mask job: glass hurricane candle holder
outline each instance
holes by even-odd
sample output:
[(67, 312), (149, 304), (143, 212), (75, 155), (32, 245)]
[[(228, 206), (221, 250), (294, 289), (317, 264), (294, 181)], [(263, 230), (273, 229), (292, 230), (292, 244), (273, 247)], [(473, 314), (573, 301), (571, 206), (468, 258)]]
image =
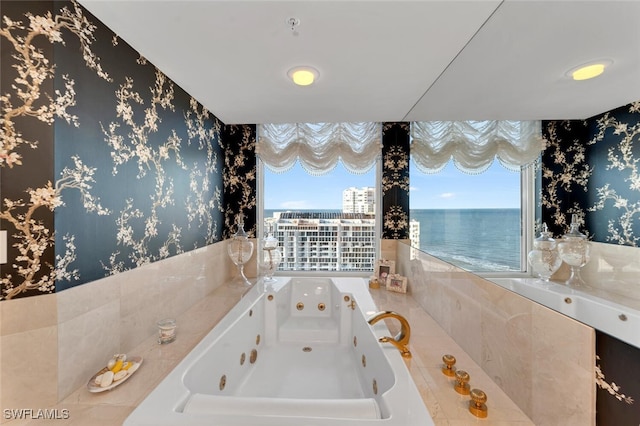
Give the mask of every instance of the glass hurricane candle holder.
[(273, 278), (274, 271), (275, 272), (282, 261), (282, 256), (278, 246), (278, 240), (270, 233), (267, 238), (264, 239), (263, 246), (263, 255), (262, 255), (260, 267), (264, 274), (263, 280), (266, 282), (273, 282), (277, 280)]
[(564, 283), (571, 287), (580, 287), (587, 286), (580, 275), (580, 269), (587, 264), (590, 258), (590, 246), (588, 241), (586, 235), (580, 232), (576, 214), (573, 214), (569, 232), (563, 236), (561, 240), (558, 244), (558, 249), (562, 260), (570, 266), (571, 272), (569, 279)]
[(562, 260), (557, 249), (557, 244), (549, 232), (546, 223), (543, 223), (540, 236), (536, 238), (533, 244), (533, 248), (528, 255), (528, 261), (531, 266), (534, 273), (544, 282), (548, 282), (550, 278), (561, 266)]
[(248, 240), (248, 236), (244, 230), (244, 225), (243, 216), (241, 213), (238, 217), (238, 231), (234, 234), (227, 247), (228, 254), (232, 261), (236, 266), (238, 268), (241, 284), (250, 287), (251, 283), (244, 274), (244, 266), (250, 259), (253, 253), (254, 247), (254, 243)]

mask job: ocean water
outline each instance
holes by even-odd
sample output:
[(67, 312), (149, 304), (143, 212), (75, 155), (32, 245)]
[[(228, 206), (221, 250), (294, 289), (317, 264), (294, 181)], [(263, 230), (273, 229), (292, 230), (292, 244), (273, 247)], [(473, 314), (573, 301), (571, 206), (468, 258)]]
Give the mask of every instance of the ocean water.
[(426, 210), (410, 210), (410, 219), (420, 221), (420, 239), (419, 246), (421, 250), (464, 269), (475, 272), (498, 271), (520, 271), (520, 247), (521, 225), (519, 209), (430, 209)]
[[(475, 272), (502, 271), (520, 271), (520, 239), (521, 233), (520, 209), (412, 209), (410, 213), (410, 219), (420, 221), (420, 237), (419, 246), (421, 250), (464, 269)], [(271, 217), (273, 212), (282, 210), (265, 210), (265, 217)], [(313, 211), (340, 212), (340, 210), (315, 210)]]

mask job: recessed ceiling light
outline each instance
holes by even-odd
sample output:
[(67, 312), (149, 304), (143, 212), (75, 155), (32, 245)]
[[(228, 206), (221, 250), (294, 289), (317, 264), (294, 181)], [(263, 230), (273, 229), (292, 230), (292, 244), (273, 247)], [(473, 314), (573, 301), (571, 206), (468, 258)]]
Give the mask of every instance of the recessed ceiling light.
[(597, 77), (603, 73), (606, 67), (613, 62), (609, 60), (602, 60), (582, 65), (571, 70), (568, 73), (572, 79), (578, 81), (585, 80)]
[(314, 83), (314, 81), (318, 78), (319, 74), (317, 70), (311, 67), (305, 66), (297, 67), (290, 69), (287, 74), (293, 81), (296, 85), (303, 86), (308, 86)]

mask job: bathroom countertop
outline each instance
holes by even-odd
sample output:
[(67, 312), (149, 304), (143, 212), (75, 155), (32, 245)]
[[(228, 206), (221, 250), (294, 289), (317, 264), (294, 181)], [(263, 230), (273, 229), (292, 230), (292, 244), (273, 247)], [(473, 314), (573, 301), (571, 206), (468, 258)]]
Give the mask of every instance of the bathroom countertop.
[[(458, 426), (481, 424), (522, 426), (534, 424), (479, 367), (409, 295), (380, 290), (370, 290), (379, 310), (393, 310), (406, 317), (411, 325), (411, 339), (410, 348), (414, 357), (405, 361), (436, 425), (441, 426)], [(12, 426), (28, 425), (33, 426), (55, 425), (102, 426), (120, 425), (133, 410), (232, 307), (240, 298), (242, 290), (221, 286), (178, 318), (177, 338), (172, 344), (158, 345), (154, 335), (127, 353), (131, 356), (143, 356), (143, 363), (138, 371), (123, 384), (109, 391), (91, 394), (84, 385), (51, 409), (58, 419), (12, 420), (5, 424)], [(453, 390), (453, 379), (441, 374), (442, 358), (443, 354), (453, 354), (457, 360), (456, 367), (469, 372), (471, 388), (481, 389), (487, 394), (488, 418), (479, 420), (468, 412), (468, 396), (463, 397)], [(392, 320), (387, 320), (388, 327), (395, 333), (398, 325)]]

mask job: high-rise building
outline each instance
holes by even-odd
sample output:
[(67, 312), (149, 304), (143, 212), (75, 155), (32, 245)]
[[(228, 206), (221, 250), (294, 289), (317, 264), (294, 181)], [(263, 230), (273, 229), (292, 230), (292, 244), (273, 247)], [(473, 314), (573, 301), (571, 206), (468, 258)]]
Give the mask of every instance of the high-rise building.
[(281, 212), (277, 218), (270, 223), (274, 228), (274, 236), (278, 239), (283, 257), (279, 270), (307, 271), (311, 270), (332, 271), (372, 271), (374, 266), (376, 257), (376, 245), (375, 218), (372, 214), (353, 213), (306, 212)]
[(417, 253), (416, 252), (420, 246), (420, 222), (412, 218), (409, 223), (409, 235), (411, 247), (410, 255), (410, 259), (414, 259)]
[(371, 187), (363, 187), (361, 188), (351, 187), (343, 190), (342, 213), (356, 213), (375, 214), (375, 188)]

